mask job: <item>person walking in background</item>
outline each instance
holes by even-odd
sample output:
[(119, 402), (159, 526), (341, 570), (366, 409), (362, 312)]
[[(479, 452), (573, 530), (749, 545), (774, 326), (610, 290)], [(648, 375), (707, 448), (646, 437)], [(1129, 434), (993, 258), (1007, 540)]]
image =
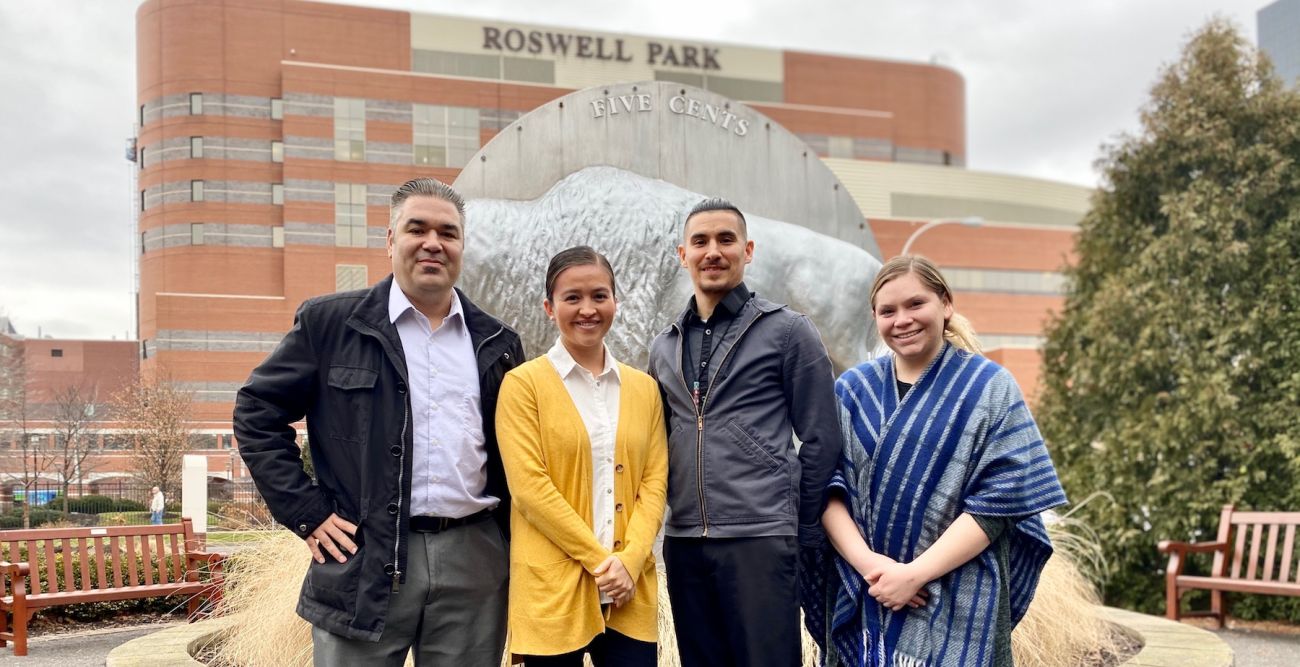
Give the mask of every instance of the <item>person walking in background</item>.
[(529, 667), (581, 667), (586, 652), (596, 667), (654, 667), (657, 663), (657, 584), (653, 545), (663, 518), (668, 469), (663, 413), (658, 387), (648, 375), (618, 362), (603, 342), (617, 311), (615, 275), (609, 261), (590, 247), (577, 246), (553, 256), (546, 273), (543, 308), (560, 332), (549, 352), (509, 372), (502, 385), (497, 413), (497, 432), (513, 500), (509, 610), (510, 652)]
[(835, 384), (845, 445), (823, 520), (834, 551), (806, 554), (802, 585), (807, 623), (827, 665), (927, 665), (940, 666), (1012, 665), (1010, 631), (1025, 613), (1052, 547), (1039, 513), (1067, 502), (1052, 463), (1020, 390), (1010, 373), (982, 355), (969, 323), (954, 311), (952, 291), (935, 265), (922, 257), (904, 256), (889, 260), (877, 274), (870, 296), (876, 327), (892, 353), (846, 371)]
[[(240, 453), (276, 520), (303, 538), (313, 557), (296, 611), (311, 624), (315, 665), (401, 666), (410, 651), (418, 667), (430, 665), (497, 667), (504, 647), (508, 566), (505, 541), (509, 496), (496, 442), (494, 413), (500, 380), (524, 357), (517, 333), (478, 308), (455, 288), (464, 248), (465, 205), (454, 189), (427, 177), (402, 184), (392, 195), (386, 245), (394, 273), (371, 288), (313, 298), (300, 307), (291, 330), (238, 392), (233, 421)], [(305, 416), (316, 480), (306, 474), (292, 424)]]
[(755, 251), (742, 213), (726, 200), (710, 199), (697, 204), (686, 217), (678, 258), (690, 275), (695, 293), (680, 317), (652, 341), (649, 370), (660, 385), (668, 415), (669, 449), (668, 515), (663, 548), (669, 594), (683, 667), (731, 665), (791, 667), (800, 663), (797, 551), (818, 546), (825, 540), (820, 521), (826, 485), (842, 448), (836, 417), (832, 365), (815, 326), (806, 316), (752, 294), (742, 280)]
[(165, 498), (163, 493), (157, 485), (151, 488), (150, 513), (150, 523), (153, 525), (162, 525), (165, 506)]

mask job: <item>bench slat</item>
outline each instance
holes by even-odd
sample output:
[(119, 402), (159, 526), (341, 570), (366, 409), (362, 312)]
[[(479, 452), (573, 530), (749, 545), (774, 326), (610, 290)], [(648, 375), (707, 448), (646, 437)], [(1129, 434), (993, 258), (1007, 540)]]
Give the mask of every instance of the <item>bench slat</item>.
[(62, 550), (61, 554), (63, 567), (64, 579), (64, 591), (70, 591), (75, 590), (75, 579), (73, 567), (75, 556), (72, 552), (72, 546), (70, 543), (70, 538), (65, 537), (62, 541)]
[(127, 560), (126, 564), (129, 575), (130, 586), (134, 587), (140, 585), (136, 564), (135, 538), (131, 535), (124, 536), (126, 547), (126, 554)]
[[(174, 533), (169, 536), (172, 554), (173, 581), (180, 581), (185, 578), (184, 550), (178, 547), (178, 539)], [(183, 545), (183, 540), (179, 540), (182, 547)]]
[(109, 588), (111, 585), (106, 575), (106, 562), (111, 556), (106, 549), (106, 542), (104, 538), (96, 537), (94, 541), (96, 568), (98, 577), (97, 582), (98, 588)]
[(153, 566), (151, 560), (151, 551), (148, 536), (140, 536), (140, 550), (142, 566), (142, 576), (144, 585), (150, 585), (155, 583), (155, 578), (153, 572)]
[(1264, 563), (1263, 581), (1272, 581), (1274, 572), (1274, 560), (1276, 553), (1279, 524), (1270, 524), (1268, 527), (1268, 537)]
[(55, 558), (53, 539), (46, 539), (44, 542), (44, 549), (46, 556), (46, 572), (47, 592), (52, 593), (56, 593), (60, 591), (57, 585), (57, 562)]
[(1292, 596), (1300, 595), (1300, 584), (1285, 584), (1253, 580), (1229, 579), (1219, 579), (1211, 577), (1189, 576), (1179, 576), (1176, 583), (1180, 589), (1197, 589), (1285, 595)]
[(1243, 526), (1236, 529), (1236, 536), (1231, 573), (1231, 578), (1236, 579), (1240, 578), (1242, 561), (1244, 560), (1244, 550), (1247, 531)]
[(1234, 511), (1231, 519), (1233, 524), (1247, 524), (1268, 523), (1291, 524), (1300, 524), (1300, 512), (1268, 512), (1254, 511), (1238, 512)]
[[(1279, 576), (1279, 581), (1286, 582), (1289, 580), (1290, 570), (1292, 563), (1293, 550), (1296, 525), (1288, 525), (1285, 532), (1282, 557), (1281, 570)], [(1300, 576), (1296, 578), (1300, 581)], [(1300, 575), (1300, 572), (1296, 573)]]
[(1251, 541), (1250, 558), (1245, 579), (1254, 580), (1256, 579), (1259, 550), (1263, 526), (1262, 524), (1253, 524), (1251, 534)]
[[(90, 573), (87, 550), (87, 542), (85, 538), (78, 538), (78, 554), (81, 578), (81, 590), (85, 591), (89, 591), (93, 589)], [(64, 557), (67, 558), (67, 553)]]
[[(181, 594), (192, 595), (206, 592), (213, 585), (205, 582), (181, 582), (172, 584), (160, 584), (108, 591), (73, 591), (50, 594), (28, 595), (26, 598), (29, 608), (37, 608), (76, 603), (110, 601)], [(10, 608), (12, 604), (12, 596), (0, 597), (0, 609)]]
[(169, 583), (169, 565), (167, 561), (168, 556), (164, 545), (163, 536), (159, 535), (154, 538), (155, 552), (157, 556), (158, 584)]
[(108, 538), (109, 542), (110, 555), (112, 560), (113, 586), (117, 587), (122, 587), (122, 561), (121, 548), (119, 544), (119, 536), (113, 535)]

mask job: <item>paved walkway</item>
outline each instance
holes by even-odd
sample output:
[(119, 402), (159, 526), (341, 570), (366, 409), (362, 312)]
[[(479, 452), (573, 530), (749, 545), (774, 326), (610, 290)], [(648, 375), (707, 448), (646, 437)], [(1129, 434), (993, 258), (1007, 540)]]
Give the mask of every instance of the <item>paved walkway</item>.
[(19, 658), (12, 655), (12, 645), (0, 649), (0, 665), (12, 665), (16, 667), (102, 667), (109, 652), (114, 648), (128, 641), (179, 623), (170, 622), (120, 628), (90, 630), (73, 633), (60, 633), (41, 635), (29, 638), (27, 657)]
[[(174, 622), (103, 630), (90, 630), (83, 632), (39, 635), (29, 641), (29, 656), (25, 658), (13, 658), (11, 646), (0, 649), (0, 665), (12, 665), (16, 667), (101, 667), (109, 651), (130, 640), (178, 624)], [(1234, 650), (1236, 667), (1295, 667), (1300, 664), (1300, 634), (1293, 635), (1237, 629), (1214, 631)]]
[(1234, 650), (1236, 667), (1295, 667), (1300, 664), (1300, 634), (1287, 634), (1263, 632), (1243, 629), (1211, 630)]

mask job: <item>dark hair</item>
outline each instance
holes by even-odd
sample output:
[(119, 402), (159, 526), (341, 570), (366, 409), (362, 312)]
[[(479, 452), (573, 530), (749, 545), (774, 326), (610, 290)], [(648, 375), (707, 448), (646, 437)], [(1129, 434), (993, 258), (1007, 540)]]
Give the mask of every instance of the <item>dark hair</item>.
[(742, 236), (747, 236), (747, 223), (743, 214), (734, 204), (723, 198), (714, 197), (702, 200), (693, 207), (686, 217), (683, 227), (683, 235), (685, 235), (690, 219), (696, 215), (702, 213), (714, 211), (728, 211), (734, 214), (739, 221)]
[(545, 285), (546, 298), (548, 302), (552, 300), (555, 283), (561, 273), (569, 268), (576, 266), (595, 265), (603, 267), (609, 273), (612, 295), (617, 296), (617, 290), (615, 274), (611, 264), (606, 257), (592, 248), (584, 245), (569, 248), (558, 253), (551, 258), (546, 272)]
[(390, 207), (390, 228), (395, 227), (403, 204), (409, 198), (415, 196), (429, 196), (449, 202), (455, 207), (463, 228), (465, 221), (464, 199), (450, 186), (433, 178), (419, 177), (408, 181), (396, 189), (391, 196)]

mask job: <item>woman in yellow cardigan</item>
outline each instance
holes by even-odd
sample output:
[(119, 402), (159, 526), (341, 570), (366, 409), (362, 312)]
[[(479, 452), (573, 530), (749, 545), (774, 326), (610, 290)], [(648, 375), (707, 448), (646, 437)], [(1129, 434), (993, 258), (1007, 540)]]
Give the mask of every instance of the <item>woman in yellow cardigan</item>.
[(512, 497), (509, 602), (510, 649), (515, 661), (523, 660), (528, 667), (581, 666), (583, 653), (590, 654), (595, 666), (653, 667), (657, 661), (657, 582), (652, 546), (663, 519), (667, 478), (666, 433), (659, 390), (652, 377), (616, 361), (603, 343), (616, 312), (614, 271), (606, 258), (587, 246), (577, 246), (555, 255), (548, 266), (543, 307), (559, 330), (559, 338), (549, 352), (514, 369), (503, 380), (496, 412), (497, 434)]

